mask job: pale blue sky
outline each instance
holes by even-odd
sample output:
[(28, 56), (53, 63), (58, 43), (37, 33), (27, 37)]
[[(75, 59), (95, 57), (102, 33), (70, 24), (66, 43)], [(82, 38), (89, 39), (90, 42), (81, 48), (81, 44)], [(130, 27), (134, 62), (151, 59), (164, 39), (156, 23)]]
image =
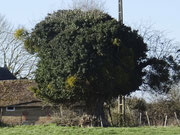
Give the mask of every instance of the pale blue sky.
[[(174, 38), (178, 41), (180, 41), (180, 15), (179, 17), (180, 11), (180, 0), (123, 0), (124, 8), (124, 23), (130, 25), (138, 24), (142, 22), (148, 22), (153, 23), (158, 30), (163, 30), (167, 31), (170, 38)], [(48, 13), (59, 9), (68, 8), (71, 4), (70, 0), (2, 0), (0, 6), (0, 14), (6, 16), (7, 20), (16, 26), (21, 25), (30, 28), (36, 23), (44, 18), (47, 14)], [(106, 0), (105, 7), (106, 12), (107, 12), (112, 16), (117, 19), (118, 13), (118, 0)]]

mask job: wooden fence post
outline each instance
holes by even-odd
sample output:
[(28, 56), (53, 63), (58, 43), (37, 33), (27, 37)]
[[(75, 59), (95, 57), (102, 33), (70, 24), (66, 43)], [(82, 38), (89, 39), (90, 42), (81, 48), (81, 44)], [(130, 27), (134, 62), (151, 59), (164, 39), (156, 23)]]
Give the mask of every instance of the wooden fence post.
[(3, 108), (1, 108), (0, 111), (0, 121), (2, 121), (3, 112)]
[(168, 126), (167, 125), (167, 115), (165, 116), (164, 127)]
[(178, 118), (176, 112), (174, 112), (176, 121), (177, 121), (178, 126), (180, 126), (180, 123)]
[(141, 127), (142, 123), (142, 113), (140, 112), (139, 124)]
[(147, 111), (146, 112), (146, 116), (148, 123), (149, 127), (150, 126), (150, 122), (149, 117)]

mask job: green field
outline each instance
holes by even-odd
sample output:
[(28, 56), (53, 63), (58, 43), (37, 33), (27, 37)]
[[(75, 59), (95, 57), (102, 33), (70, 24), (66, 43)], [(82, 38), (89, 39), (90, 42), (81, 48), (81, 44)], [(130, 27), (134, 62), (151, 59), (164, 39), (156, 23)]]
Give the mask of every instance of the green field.
[(180, 128), (176, 127), (165, 127), (167, 128), (161, 127), (148, 127), (130, 128), (87, 128), (69, 127), (61, 127), (53, 125), (44, 126), (42, 125), (40, 126), (24, 126), (8, 127), (0, 128), (0, 135), (180, 135)]

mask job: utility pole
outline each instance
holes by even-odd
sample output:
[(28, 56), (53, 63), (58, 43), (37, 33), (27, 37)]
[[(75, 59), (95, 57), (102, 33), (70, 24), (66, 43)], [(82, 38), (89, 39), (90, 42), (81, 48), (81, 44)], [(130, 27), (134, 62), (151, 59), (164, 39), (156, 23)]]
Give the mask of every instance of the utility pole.
[(118, 9), (118, 21), (122, 23), (123, 23), (123, 1), (122, 0), (118, 0), (118, 6), (119, 4)]
[[(121, 117), (120, 120), (122, 123), (123, 124), (125, 124), (125, 96), (119, 95), (118, 98), (118, 113), (119, 113)], [(123, 4), (122, 0), (118, 0), (118, 20), (122, 25), (123, 23)]]

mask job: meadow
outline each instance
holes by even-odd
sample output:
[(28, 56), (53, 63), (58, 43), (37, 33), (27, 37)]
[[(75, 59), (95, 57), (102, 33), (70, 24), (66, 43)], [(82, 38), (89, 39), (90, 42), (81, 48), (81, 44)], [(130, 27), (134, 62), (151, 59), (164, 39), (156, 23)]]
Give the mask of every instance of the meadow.
[(144, 127), (126, 128), (115, 128), (111, 127), (107, 128), (88, 128), (70, 127), (62, 127), (54, 125), (37, 125), (35, 126), (24, 126), (6, 127), (1, 127), (0, 130), (0, 135), (180, 135), (180, 127)]

